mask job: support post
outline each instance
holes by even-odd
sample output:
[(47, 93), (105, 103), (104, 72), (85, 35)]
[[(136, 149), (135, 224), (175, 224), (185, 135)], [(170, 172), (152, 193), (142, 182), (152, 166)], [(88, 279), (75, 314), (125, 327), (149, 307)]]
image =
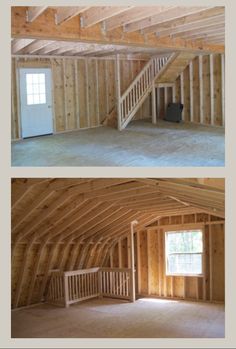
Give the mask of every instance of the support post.
[(131, 302), (134, 302), (135, 300), (135, 274), (134, 257), (134, 224), (135, 226), (138, 222), (136, 220), (131, 222), (130, 239), (130, 248), (131, 272), (131, 283), (130, 294), (131, 292), (130, 298)]
[(155, 82), (153, 82), (152, 87), (152, 123), (155, 124), (157, 123), (157, 119), (156, 106), (156, 93)]
[(213, 54), (210, 54), (210, 90), (211, 108), (211, 125), (214, 125), (214, 59)]
[(120, 89), (120, 61), (118, 53), (116, 56), (115, 65), (116, 84), (116, 95), (117, 113), (117, 124), (118, 130), (121, 130), (122, 125), (121, 124), (121, 114), (120, 97), (121, 92)]

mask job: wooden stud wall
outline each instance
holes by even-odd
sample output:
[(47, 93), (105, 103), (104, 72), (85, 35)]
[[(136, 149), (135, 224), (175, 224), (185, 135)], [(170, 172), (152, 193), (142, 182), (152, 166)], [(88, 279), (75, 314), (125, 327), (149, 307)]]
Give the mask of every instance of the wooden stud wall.
[(222, 74), (222, 56), (219, 54), (213, 54), (211, 59), (209, 55), (198, 56), (194, 58), (191, 63), (191, 70), (188, 65), (183, 71), (182, 92), (181, 94), (181, 79), (179, 76), (175, 82), (175, 98), (176, 102), (182, 102), (184, 105), (183, 121), (188, 122), (200, 123), (202, 124), (218, 126), (224, 126), (224, 71)]
[[(11, 120), (12, 140), (21, 139), (20, 129), (19, 96), (19, 89), (17, 86), (17, 80), (18, 76), (17, 72), (20, 67), (48, 68), (52, 69), (54, 107), (54, 133), (69, 131), (73, 130), (100, 126), (105, 117), (114, 107), (116, 102), (115, 87), (115, 64), (114, 60), (107, 60), (91, 58), (82, 59), (64, 58), (33, 58), (29, 59), (19, 58), (12, 58), (12, 113)], [(122, 92), (126, 89), (142, 68), (146, 61), (130, 60), (121, 60), (121, 88)], [(139, 119), (151, 116), (151, 100), (148, 98), (137, 113), (135, 118)]]
[[(196, 214), (181, 216), (166, 217), (159, 220), (157, 225), (148, 228), (139, 232), (137, 254), (140, 259), (138, 263), (139, 267), (138, 271), (140, 288), (139, 293), (143, 295), (198, 300), (203, 300), (220, 302), (224, 302), (224, 223), (216, 217), (200, 213), (202, 214)], [(204, 277), (196, 277), (166, 276), (165, 269), (165, 231), (173, 230), (189, 229), (198, 227), (202, 227), (204, 236), (204, 272)]]

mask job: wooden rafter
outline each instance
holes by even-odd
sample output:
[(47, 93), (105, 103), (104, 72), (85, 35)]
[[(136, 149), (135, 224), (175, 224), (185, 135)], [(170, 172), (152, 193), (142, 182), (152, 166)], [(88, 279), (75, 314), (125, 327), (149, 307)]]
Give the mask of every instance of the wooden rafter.
[(166, 21), (175, 19), (185, 16), (183, 15), (188, 15), (199, 12), (206, 8), (202, 7), (180, 7), (176, 6), (178, 7), (167, 8), (167, 9), (162, 11), (162, 12), (145, 19), (128, 24), (123, 29), (127, 32), (133, 32), (139, 30), (141, 30), (150, 26), (162, 23)]
[[(134, 25), (142, 21), (142, 28), (146, 28), (155, 23), (155, 24), (168, 19), (179, 18), (181, 13), (183, 18), (185, 12), (189, 14), (195, 12), (199, 11), (203, 8), (188, 8), (188, 13), (185, 8), (173, 8), (147, 18), (135, 22), (129, 23), (124, 26), (125, 33), (122, 27), (116, 28), (113, 34), (113, 30), (105, 32), (101, 24), (103, 20), (107, 19), (105, 15), (106, 11), (102, 14), (99, 7), (94, 12), (95, 19), (96, 24), (91, 24), (91, 27), (81, 27), (80, 23), (76, 17), (71, 18), (60, 26), (56, 25), (54, 18), (55, 10), (51, 8), (47, 9), (34, 23), (26, 22), (23, 15), (24, 11), (24, 7), (12, 7), (12, 37), (18, 39), (32, 39), (43, 40), (66, 41), (70, 41), (103, 45), (105, 44), (138, 47), (145, 48), (149, 48), (173, 50), (189, 50), (197, 52), (223, 52), (225, 48), (220, 45), (204, 44), (199, 45), (193, 41), (190, 42), (182, 38), (174, 39), (167, 37), (158, 38), (155, 34), (151, 34), (147, 37), (138, 31), (139, 27), (135, 29)], [(84, 26), (90, 22), (86, 22), (86, 13), (95, 8), (91, 8), (80, 14)], [(170, 14), (164, 19), (164, 12)], [(47, 25), (48, 30), (45, 30), (45, 25)], [(98, 18), (99, 14), (103, 16)], [(134, 30), (137, 32), (129, 32)]]
[(212, 8), (204, 9), (198, 12), (191, 14), (184, 15), (181, 17), (164, 21), (161, 23), (149, 26), (141, 31), (145, 34), (157, 33), (166, 30), (173, 30), (181, 26), (194, 24), (195, 22), (202, 23), (200, 22), (206, 19), (214, 18), (215, 16), (224, 15), (224, 7), (214, 7)]
[(38, 17), (39, 16), (47, 9), (47, 6), (37, 6), (35, 7), (29, 7), (27, 11), (26, 16), (28, 22), (32, 22), (36, 20)]
[(102, 7), (92, 7), (84, 12), (83, 13), (81, 17), (82, 27), (85, 28), (92, 26), (102, 21), (124, 12), (131, 8), (129, 7), (106, 6)]
[(70, 19), (80, 14), (89, 9), (89, 7), (73, 7), (69, 6), (67, 7), (58, 7), (56, 11), (56, 17), (55, 15), (56, 24), (58, 25), (69, 20)]

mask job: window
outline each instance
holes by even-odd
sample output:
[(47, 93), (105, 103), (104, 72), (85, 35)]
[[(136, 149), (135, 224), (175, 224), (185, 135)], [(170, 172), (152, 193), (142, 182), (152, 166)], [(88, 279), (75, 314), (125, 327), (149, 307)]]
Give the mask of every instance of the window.
[(26, 80), (27, 100), (27, 105), (40, 104), (45, 104), (46, 102), (45, 80), (45, 74), (43, 73), (38, 73), (40, 74), (33, 73), (35, 74), (26, 74)]
[(166, 273), (169, 275), (201, 275), (203, 272), (202, 264), (203, 246), (203, 239), (201, 230), (190, 230), (188, 231), (176, 231), (166, 232)]

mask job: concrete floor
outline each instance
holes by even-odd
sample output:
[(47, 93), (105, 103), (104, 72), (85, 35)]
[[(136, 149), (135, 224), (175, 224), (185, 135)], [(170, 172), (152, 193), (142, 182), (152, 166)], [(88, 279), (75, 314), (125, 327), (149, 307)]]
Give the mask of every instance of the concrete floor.
[(144, 298), (132, 303), (119, 300), (107, 299), (95, 299), (79, 304), (73, 305), (69, 308), (61, 308), (45, 304), (39, 305), (35, 307), (12, 312), (12, 338), (113, 338), (224, 338), (224, 305), (218, 304), (167, 300)]
[(96, 128), (49, 136), (40, 137), (23, 140), (12, 144), (12, 166), (144, 166), (153, 167), (172, 166), (224, 166), (224, 129), (220, 128), (189, 124), (178, 124), (161, 121), (155, 126), (148, 121), (133, 121), (124, 131), (120, 132), (114, 129), (105, 127)]

